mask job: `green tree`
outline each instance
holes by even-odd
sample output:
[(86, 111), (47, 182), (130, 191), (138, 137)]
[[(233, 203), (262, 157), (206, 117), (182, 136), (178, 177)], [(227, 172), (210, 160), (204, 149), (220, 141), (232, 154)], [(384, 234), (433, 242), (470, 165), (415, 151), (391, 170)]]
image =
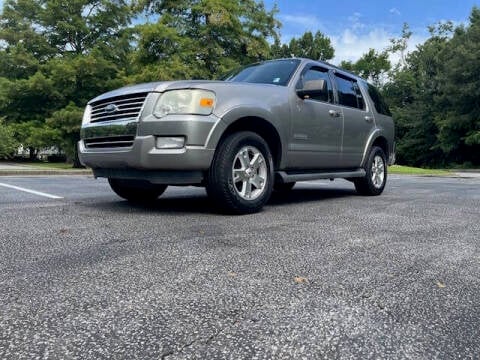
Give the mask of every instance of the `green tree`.
[(18, 143), (14, 137), (14, 131), (8, 126), (4, 123), (4, 119), (0, 118), (0, 159), (7, 159), (12, 157), (15, 153), (18, 148)]
[(29, 157), (32, 161), (36, 159), (39, 151), (43, 149), (47, 149), (56, 145), (59, 141), (59, 132), (56, 130), (49, 127), (44, 123), (39, 121), (28, 121), (26, 122), (11, 124), (11, 129), (13, 130), (13, 134), (18, 144), (29, 150)]
[(122, 34), (126, 25), (128, 25), (133, 14), (125, 1), (119, 0), (6, 0), (0, 19), (1, 30), (0, 36), (10, 47), (14, 47), (19, 43), (38, 60), (43, 61), (59, 55), (68, 53), (83, 54), (97, 47), (104, 49), (116, 45), (116, 41)]
[[(149, 24), (139, 27), (139, 52), (136, 57), (139, 71), (143, 80), (151, 76), (156, 80), (183, 77), (214, 78), (235, 66), (265, 59), (270, 56), (270, 47), (267, 39), (274, 39), (278, 37), (279, 22), (275, 19), (276, 7), (267, 12), (262, 1), (248, 0), (190, 0), (174, 1), (148, 0), (140, 3), (147, 11), (159, 15), (158, 24)], [(160, 68), (174, 70), (170, 74), (166, 71), (155, 71), (151, 65), (156, 65)]]
[[(30, 149), (30, 157), (35, 157), (39, 149), (54, 146), (62, 147), (68, 155), (74, 152), (78, 135), (64, 129), (61, 121), (52, 121), (46, 125), (46, 119), (57, 119), (58, 115), (71, 112), (71, 103), (80, 108), (84, 107), (88, 100), (103, 92), (116, 88), (125, 83), (125, 78), (131, 70), (129, 64), (133, 46), (133, 30), (127, 27), (134, 13), (128, 3), (122, 0), (75, 0), (66, 2), (62, 0), (6, 0), (0, 20), (0, 115), (4, 116), (6, 122), (14, 127), (16, 139)], [(81, 121), (80, 116), (77, 126), (79, 128)], [(60, 142), (58, 134), (63, 134)]]
[(1, 115), (5, 117), (7, 123), (15, 123), (34, 120), (42, 122), (47, 114), (48, 114), (55, 108), (62, 97), (61, 88), (56, 87), (54, 82), (49, 78), (45, 76), (42, 72), (38, 71), (33, 75), (25, 79), (20, 79), (13, 81), (2, 81), (4, 86), (2, 90), (5, 101), (0, 104)]
[[(438, 140), (438, 128), (435, 122), (435, 117), (438, 111), (436, 100), (439, 95), (439, 79), (443, 70), (443, 59), (441, 55), (449, 43), (449, 26), (442, 24), (430, 28), (431, 36), (426, 42), (418, 46), (416, 50), (406, 56), (403, 65), (398, 66), (390, 73), (391, 81), (384, 87), (384, 93), (391, 106), (396, 123), (398, 162), (418, 166), (446, 165), (449, 160), (440, 148)], [(406, 47), (406, 43), (402, 42), (402, 49)], [(407, 38), (404, 33), (403, 39)]]
[(442, 72), (437, 76), (438, 94), (436, 100), (437, 109), (434, 121), (438, 129), (438, 146), (449, 160), (458, 163), (468, 162), (476, 165), (480, 165), (480, 9), (474, 6), (470, 18), (469, 26), (461, 26), (456, 29), (454, 35), (444, 48), (440, 56)]
[(289, 52), (297, 57), (309, 58), (315, 60), (321, 60), (326, 61), (332, 59), (334, 56), (334, 50), (331, 44), (331, 40), (319, 31), (317, 31), (314, 36), (311, 31), (306, 31), (299, 39), (292, 38), (289, 44)]
[(15, 54), (15, 49), (19, 47), (18, 53), (23, 53), (23, 57), (28, 57), (30, 61), (39, 62), (43, 62), (56, 55), (55, 48), (49, 43), (47, 38), (44, 34), (44, 25), (41, 20), (41, 13), (45, 10), (42, 6), (43, 1), (37, 0), (5, 0), (3, 10), (0, 16), (0, 39), (3, 43), (3, 52)]
[(30, 54), (23, 44), (19, 42), (16, 46), (0, 49), (0, 77), (14, 80), (27, 78), (35, 74), (39, 68), (39, 62), (31, 52)]
[(55, 130), (58, 135), (58, 144), (59, 148), (64, 149), (68, 161), (73, 163), (79, 167), (79, 162), (77, 150), (77, 143), (80, 139), (80, 127), (84, 109), (75, 105), (72, 101), (64, 108), (53, 113), (51, 117), (47, 119), (46, 124)]
[(334, 57), (334, 49), (329, 38), (319, 31), (314, 34), (308, 30), (300, 37), (298, 39), (294, 37), (290, 40), (289, 44), (281, 44), (279, 40), (276, 40), (271, 46), (271, 51), (272, 57), (277, 58), (299, 57), (308, 58), (315, 60), (319, 60), (328, 61)]
[(353, 72), (364, 78), (368, 79), (378, 86), (382, 85), (382, 76), (386, 74), (391, 68), (391, 64), (389, 60), (389, 56), (388, 52), (384, 51), (380, 53), (371, 48), (367, 53), (362, 56), (358, 61), (354, 63), (345, 61), (342, 62), (340, 66), (345, 69)]
[(407, 53), (408, 43), (413, 33), (410, 29), (410, 27), (407, 23), (403, 23), (402, 34), (400, 38), (394, 38), (390, 39), (391, 45), (387, 48), (387, 52), (394, 53), (398, 53), (400, 57), (400, 61), (399, 66), (406, 66), (406, 57)]

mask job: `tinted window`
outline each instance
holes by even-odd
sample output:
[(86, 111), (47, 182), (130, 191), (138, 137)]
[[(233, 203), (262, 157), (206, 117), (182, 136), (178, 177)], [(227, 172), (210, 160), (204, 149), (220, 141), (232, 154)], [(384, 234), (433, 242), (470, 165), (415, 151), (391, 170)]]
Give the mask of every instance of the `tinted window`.
[(358, 84), (357, 82), (354, 82), (354, 88), (356, 93), (357, 99), (358, 108), (363, 110), (364, 108), (365, 110), (365, 102), (362, 94)]
[(328, 70), (318, 67), (314, 67), (307, 70), (302, 76), (297, 85), (297, 89), (302, 89), (313, 88), (318, 89), (323, 91), (311, 96), (310, 98), (316, 100), (328, 102), (333, 102), (333, 94), (332, 85), (328, 74)]
[(369, 95), (373, 102), (376, 110), (379, 114), (388, 115), (386, 116), (391, 116), (391, 113), (387, 105), (382, 97), (378, 91), (373, 85), (369, 84), (368, 85), (368, 89)]
[(235, 70), (221, 79), (225, 81), (270, 84), (286, 86), (301, 61), (297, 59), (293, 59), (291, 60), (283, 60), (271, 61), (249, 65), (245, 67)]
[(356, 82), (357, 81), (336, 74), (335, 77), (340, 105), (348, 106), (355, 108), (364, 109), (364, 103), (363, 98)]

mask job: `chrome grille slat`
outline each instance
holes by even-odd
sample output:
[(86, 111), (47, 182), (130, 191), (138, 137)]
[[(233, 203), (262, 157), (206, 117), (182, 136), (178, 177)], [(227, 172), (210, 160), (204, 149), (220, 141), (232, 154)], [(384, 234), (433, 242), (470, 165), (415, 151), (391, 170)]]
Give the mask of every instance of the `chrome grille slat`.
[[(148, 93), (134, 93), (136, 94), (131, 94), (114, 97), (98, 101), (91, 104), (92, 108), (91, 119), (89, 120), (93, 123), (105, 121), (121, 120), (126, 119), (137, 119), (139, 116)], [(107, 112), (106, 107), (113, 104), (117, 110)]]
[(126, 135), (128, 136), (117, 136), (98, 138), (94, 138), (84, 139), (85, 147), (88, 148), (97, 148), (120, 147), (129, 147), (133, 146), (134, 136)]
[(126, 118), (130, 118), (138, 116), (139, 111), (126, 113), (119, 111), (117, 113), (112, 115), (96, 116), (92, 116), (91, 119), (93, 121), (98, 121), (98, 119), (102, 119), (102, 121), (106, 121), (110, 120), (110, 118), (114, 117), (119, 118), (117, 117)]
[[(119, 106), (131, 104), (143, 104), (143, 102), (145, 98), (131, 98), (133, 99), (123, 100), (119, 100), (115, 101), (115, 104)], [(97, 110), (102, 109), (107, 105), (113, 102), (111, 101), (97, 105), (93, 105), (92, 108), (93, 111)]]
[[(143, 107), (143, 102), (136, 102), (134, 103), (130, 103), (126, 104), (118, 105), (118, 107), (120, 110), (129, 109), (141, 109), (142, 105)], [(105, 112), (104, 107), (105, 109), (105, 106), (101, 106), (94, 110), (92, 110), (92, 114), (98, 114), (103, 113)]]
[(134, 143), (131, 141), (114, 141), (110, 142), (96, 142), (88, 143), (87, 147), (91, 148), (96, 147), (117, 147), (130, 146)]

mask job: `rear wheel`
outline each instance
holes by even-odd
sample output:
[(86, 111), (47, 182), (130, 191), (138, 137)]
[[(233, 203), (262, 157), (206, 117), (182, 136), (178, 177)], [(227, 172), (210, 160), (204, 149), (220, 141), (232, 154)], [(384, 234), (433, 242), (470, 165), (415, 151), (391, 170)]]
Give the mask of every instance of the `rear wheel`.
[(108, 180), (111, 187), (114, 192), (119, 196), (131, 202), (142, 202), (142, 203), (155, 201), (166, 189), (168, 185), (160, 185), (152, 184), (148, 182), (139, 180), (117, 179), (109, 178)]
[(363, 178), (358, 178), (354, 179), (354, 182), (357, 192), (363, 195), (372, 196), (380, 195), (383, 191), (387, 180), (387, 165), (385, 153), (380, 147), (374, 146), (371, 150), (365, 166), (366, 176)]
[(267, 143), (256, 133), (244, 131), (232, 134), (225, 139), (219, 146), (209, 170), (206, 189), (209, 195), (221, 209), (229, 213), (242, 214), (253, 213), (259, 211), (269, 199), (272, 191), (273, 183), (273, 160)]

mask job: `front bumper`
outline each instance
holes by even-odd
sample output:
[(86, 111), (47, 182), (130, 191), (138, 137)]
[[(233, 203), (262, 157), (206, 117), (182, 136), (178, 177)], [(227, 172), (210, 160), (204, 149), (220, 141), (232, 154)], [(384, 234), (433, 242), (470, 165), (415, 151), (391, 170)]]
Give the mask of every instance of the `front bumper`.
[[(202, 174), (209, 168), (214, 156), (214, 150), (207, 147), (208, 140), (220, 120), (213, 115), (207, 116), (188, 115), (184, 116), (175, 115), (156, 120), (152, 115), (148, 115), (137, 121), (128, 120), (100, 122), (82, 125), (81, 138), (78, 144), (79, 157), (82, 164), (93, 169), (95, 176), (104, 177), (149, 179), (158, 183), (198, 183), (202, 181)], [(186, 146), (180, 149), (156, 149), (156, 136), (183, 136), (186, 140)]]
[(163, 150), (155, 148), (155, 136), (149, 135), (147, 136), (138, 136), (134, 139), (133, 146), (128, 148), (105, 148), (87, 149), (83, 139), (78, 143), (79, 151), (79, 158), (83, 165), (90, 167), (95, 170), (97, 168), (131, 168), (143, 170), (207, 170), (213, 158), (214, 150), (199, 146), (187, 146), (181, 149), (173, 149)]

